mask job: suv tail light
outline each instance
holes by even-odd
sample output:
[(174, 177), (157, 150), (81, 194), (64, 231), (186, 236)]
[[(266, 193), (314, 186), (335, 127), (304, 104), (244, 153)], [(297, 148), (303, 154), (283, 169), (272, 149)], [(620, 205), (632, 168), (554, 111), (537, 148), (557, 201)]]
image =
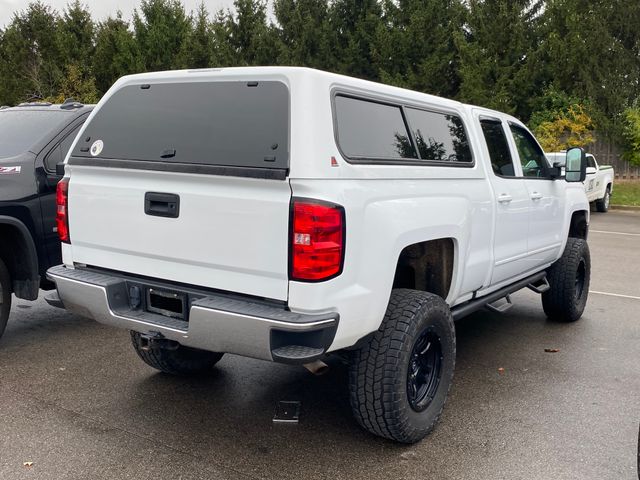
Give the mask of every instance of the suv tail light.
[(342, 206), (316, 200), (294, 198), (292, 204), (290, 250), (290, 280), (317, 281), (327, 280), (340, 274), (342, 270), (345, 247), (345, 214)]
[(68, 190), (69, 178), (62, 178), (57, 185), (56, 194), (56, 203), (57, 207), (56, 214), (56, 221), (57, 231), (61, 242), (70, 243), (68, 216)]

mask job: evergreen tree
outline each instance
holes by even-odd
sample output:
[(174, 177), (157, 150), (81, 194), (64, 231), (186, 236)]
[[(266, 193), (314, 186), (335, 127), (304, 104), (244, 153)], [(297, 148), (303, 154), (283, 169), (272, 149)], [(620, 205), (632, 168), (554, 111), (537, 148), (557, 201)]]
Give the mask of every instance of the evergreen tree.
[(127, 74), (136, 73), (144, 71), (144, 67), (138, 46), (128, 23), (122, 19), (122, 15), (119, 11), (115, 18), (110, 17), (97, 26), (95, 51), (92, 63), (92, 70), (95, 76), (97, 89), (102, 93), (106, 92), (115, 81), (120, 77)]
[(56, 93), (59, 84), (63, 76), (62, 57), (57, 40), (56, 34), (58, 21), (58, 14), (50, 7), (38, 1), (30, 4), (26, 10), (16, 13), (4, 32), (2, 39), (2, 62), (0, 62), (0, 80), (3, 84), (4, 96), (2, 103), (13, 104), (21, 101), (48, 97)]
[(64, 11), (62, 17), (59, 21), (57, 31), (56, 31), (60, 50), (65, 65), (73, 64), (78, 66), (84, 70), (88, 70), (90, 65), (90, 60), (94, 52), (94, 46), (95, 26), (90, 13), (80, 2), (80, 0), (74, 0)]
[(382, 9), (377, 0), (336, 0), (331, 4), (330, 13), (331, 25), (337, 36), (337, 41), (335, 50), (336, 68), (338, 72), (370, 80), (379, 80), (378, 70), (375, 64), (375, 59), (378, 39), (377, 34), (382, 26)]
[(234, 56), (233, 65), (273, 65), (278, 55), (278, 47), (276, 30), (267, 21), (267, 5), (266, 0), (234, 0), (235, 14), (226, 14), (226, 27), (224, 31), (227, 35), (227, 41)]
[(185, 68), (203, 68), (210, 67), (213, 63), (214, 37), (211, 25), (209, 19), (209, 14), (204, 3), (200, 3), (191, 28), (188, 35), (183, 44), (181, 55), (181, 66)]
[(547, 71), (547, 76), (556, 87), (570, 94), (590, 99), (598, 128), (610, 134), (619, 129), (620, 115), (640, 94), (640, 3), (636, 1), (620, 0), (585, 2), (581, 0), (549, 0), (544, 16), (544, 35), (539, 54)]
[(397, 3), (390, 1), (385, 2), (384, 24), (378, 32), (376, 61), (379, 67), (381, 81), (424, 92), (447, 97), (457, 97), (460, 86), (460, 79), (458, 74), (459, 60), (459, 51), (455, 39), (462, 35), (466, 12), (461, 0), (401, 0)]
[(531, 57), (537, 46), (542, 2), (537, 0), (469, 0), (468, 5), (469, 11), (465, 35), (458, 36), (458, 45), (460, 49), (460, 65), (459, 74), (462, 82), (459, 97), (464, 101), (514, 114), (520, 118), (527, 119), (531, 110), (529, 102), (537, 87), (543, 80)]
[(136, 41), (143, 60), (144, 66), (147, 71), (154, 71), (175, 69), (180, 67), (180, 53), (191, 32), (191, 19), (185, 12), (183, 4), (178, 0), (141, 0), (140, 11), (134, 10), (133, 22)]
[(281, 45), (281, 51), (279, 63), (286, 65), (292, 65), (331, 70), (335, 68), (336, 60), (334, 49), (336, 38), (332, 29), (329, 16), (329, 6), (326, 0), (275, 0), (274, 5), (275, 18), (278, 24), (278, 34)]

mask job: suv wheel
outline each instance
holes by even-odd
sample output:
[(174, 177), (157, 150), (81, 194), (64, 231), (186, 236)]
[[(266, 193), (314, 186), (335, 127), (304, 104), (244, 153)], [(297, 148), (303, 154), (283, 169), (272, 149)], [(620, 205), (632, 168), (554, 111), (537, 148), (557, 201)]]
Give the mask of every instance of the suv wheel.
[(569, 237), (562, 257), (547, 270), (547, 278), (551, 288), (542, 294), (542, 302), (544, 311), (551, 320), (563, 322), (570, 322), (577, 321), (581, 316), (585, 308), (588, 295), (590, 279), (590, 253), (586, 240), (577, 238)]
[(354, 352), (350, 364), (350, 401), (356, 419), (360, 425), (373, 434), (403, 443), (414, 443), (425, 437), (434, 427), (442, 412), (453, 377), (455, 361), (455, 331), (450, 311), (443, 299), (434, 294), (413, 290), (393, 289), (384, 319), (379, 329), (367, 344)]
[(147, 349), (143, 349), (139, 332), (130, 331), (133, 347), (140, 358), (146, 363), (152, 367), (165, 373), (176, 375), (192, 375), (205, 373), (211, 370), (216, 363), (223, 357), (223, 353), (212, 352), (186, 347), (181, 345), (174, 349), (161, 348), (153, 345)]
[(596, 201), (596, 207), (598, 211), (604, 213), (608, 211), (609, 209), (610, 204), (611, 190), (610, 186), (607, 186), (603, 198)]
[(12, 288), (10, 275), (3, 261), (0, 259), (0, 338), (2, 335), (6, 327), (11, 307), (11, 286)]

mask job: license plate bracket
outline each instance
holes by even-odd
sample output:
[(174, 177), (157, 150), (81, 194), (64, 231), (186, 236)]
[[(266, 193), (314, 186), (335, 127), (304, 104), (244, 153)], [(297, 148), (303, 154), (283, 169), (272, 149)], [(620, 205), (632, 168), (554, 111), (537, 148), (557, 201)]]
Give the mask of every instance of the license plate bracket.
[(186, 321), (188, 320), (187, 296), (186, 293), (148, 287), (146, 290), (146, 311)]

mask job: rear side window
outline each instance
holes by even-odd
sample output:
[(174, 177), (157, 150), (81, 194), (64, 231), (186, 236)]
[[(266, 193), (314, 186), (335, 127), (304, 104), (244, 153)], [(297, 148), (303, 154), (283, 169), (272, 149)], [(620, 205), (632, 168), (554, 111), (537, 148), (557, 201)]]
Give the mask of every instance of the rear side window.
[(42, 139), (54, 130), (61, 130), (71, 118), (64, 111), (50, 110), (29, 110), (30, 107), (21, 107), (25, 110), (10, 110), (0, 111), (0, 158), (6, 158), (18, 155), (28, 151), (41, 139)]
[(454, 115), (407, 108), (407, 118), (415, 139), (421, 160), (427, 161), (472, 163), (473, 160), (465, 129), (461, 119)]
[(354, 159), (419, 159), (409, 136), (402, 112), (401, 107), (339, 95), (335, 99), (335, 107), (338, 142), (343, 153), (348, 157)]
[(488, 149), (493, 171), (496, 175), (508, 177), (514, 177), (515, 173), (513, 161), (505, 132), (502, 126), (501, 122), (492, 120), (481, 120), (481, 125), (483, 133)]
[(136, 161), (208, 165), (236, 167), (275, 168), (286, 169), (289, 165), (289, 92), (287, 86), (277, 81), (254, 82), (189, 82), (126, 86), (114, 93), (89, 124), (73, 152), (73, 156)]

